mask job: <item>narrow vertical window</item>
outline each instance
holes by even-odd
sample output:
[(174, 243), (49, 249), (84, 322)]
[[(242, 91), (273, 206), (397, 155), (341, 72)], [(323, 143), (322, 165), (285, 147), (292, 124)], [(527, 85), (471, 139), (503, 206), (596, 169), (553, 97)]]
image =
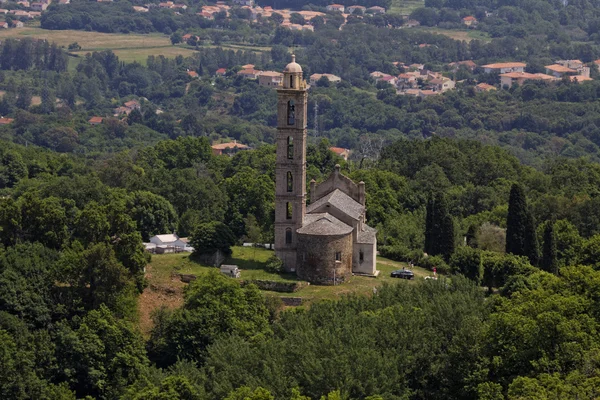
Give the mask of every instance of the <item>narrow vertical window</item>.
[(295, 123), (295, 104), (293, 100), (289, 100), (287, 104), (288, 104), (287, 115), (287, 121), (288, 125), (294, 125)]
[(341, 261), (342, 257), (342, 253), (340, 252), (336, 252), (335, 255), (335, 261)]
[(293, 76), (290, 75), (290, 88), (291, 88), (295, 87), (293, 85)]
[(363, 250), (360, 250), (359, 253), (359, 263), (363, 263), (364, 261), (364, 254)]
[(293, 212), (293, 208), (292, 203), (288, 202), (286, 204), (286, 219), (292, 219)]
[(287, 174), (287, 192), (293, 192), (293, 179), (292, 172), (288, 171)]
[(294, 150), (293, 137), (289, 136), (287, 140), (287, 158), (289, 159), (293, 159), (294, 157)]
[(285, 240), (286, 244), (291, 244), (292, 242), (292, 232), (291, 228), (287, 228), (285, 234)]

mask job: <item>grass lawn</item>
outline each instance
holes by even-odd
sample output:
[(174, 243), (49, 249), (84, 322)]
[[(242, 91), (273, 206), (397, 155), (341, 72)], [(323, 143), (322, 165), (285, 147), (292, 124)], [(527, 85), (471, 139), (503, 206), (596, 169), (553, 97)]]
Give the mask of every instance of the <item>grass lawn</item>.
[[(118, 56), (121, 61), (130, 62), (136, 61), (145, 62), (149, 55), (163, 55), (167, 57), (173, 57), (180, 55), (189, 56), (195, 52), (190, 49), (172, 45), (168, 36), (161, 34), (113, 34), (75, 30), (45, 30), (35, 26), (27, 26), (23, 28), (4, 30), (0, 31), (0, 40), (7, 38), (18, 38), (29, 37), (39, 39), (45, 39), (58, 45), (66, 47), (75, 41), (83, 48), (73, 54), (84, 55), (88, 52), (106, 50), (110, 49)], [(70, 58), (76, 61), (78, 58)]]
[[(406, 264), (390, 260), (379, 256), (377, 262), (377, 269), (381, 272), (377, 278), (358, 276), (354, 276), (346, 283), (335, 286), (327, 286), (311, 285), (292, 294), (288, 293), (272, 293), (281, 296), (298, 296), (313, 300), (335, 298), (345, 294), (355, 293), (360, 294), (367, 294), (372, 293), (374, 287), (380, 286), (383, 282), (397, 282), (401, 280), (390, 277), (391, 271), (403, 268)], [(159, 286), (172, 285), (181, 286), (176, 278), (172, 278), (172, 273), (199, 275), (215, 268), (207, 266), (189, 258), (189, 253), (179, 253), (177, 254), (154, 255), (148, 269), (148, 279), (151, 284)], [(264, 271), (264, 265), (273, 252), (265, 249), (242, 247), (234, 247), (232, 256), (224, 263), (238, 265), (241, 271), (241, 280), (252, 280), (257, 279), (290, 282), (298, 281), (295, 275), (275, 274)], [(430, 272), (416, 266), (413, 270), (417, 279), (430, 275)]]
[[(183, 291), (187, 284), (182, 282), (179, 277), (173, 274), (190, 274), (199, 275), (214, 269), (189, 258), (189, 253), (154, 255), (146, 270), (146, 276), (150, 286), (143, 292), (138, 303), (140, 320), (139, 325), (144, 334), (148, 336), (153, 325), (151, 316), (153, 312), (161, 307), (172, 309), (179, 307), (183, 304)], [(349, 281), (337, 286), (324, 286), (312, 285), (305, 287), (294, 293), (284, 293), (264, 291), (265, 294), (283, 297), (301, 297), (309, 303), (324, 299), (337, 299), (342, 296), (352, 294), (369, 295), (373, 293), (373, 289), (385, 283), (411, 284), (415, 281), (407, 281), (389, 277), (392, 270), (403, 268), (406, 264), (393, 261), (382, 257), (377, 257), (377, 268), (380, 272), (379, 276), (375, 278), (360, 276), (353, 276)], [(286, 275), (274, 274), (264, 271), (264, 265), (273, 252), (265, 249), (242, 247), (234, 247), (232, 256), (224, 263), (238, 265), (241, 270), (241, 279), (248, 280), (258, 279), (291, 282), (299, 281), (295, 275)], [(430, 272), (416, 266), (413, 270), (417, 280), (432, 274)]]

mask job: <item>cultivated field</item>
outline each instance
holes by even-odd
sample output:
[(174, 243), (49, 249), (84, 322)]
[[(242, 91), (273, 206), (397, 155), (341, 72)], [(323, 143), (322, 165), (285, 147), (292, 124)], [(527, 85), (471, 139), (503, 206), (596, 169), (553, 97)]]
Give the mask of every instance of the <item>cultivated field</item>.
[(91, 51), (111, 50), (118, 56), (121, 61), (130, 62), (136, 61), (144, 63), (149, 55), (163, 55), (167, 57), (174, 57), (178, 55), (188, 56), (194, 53), (193, 50), (177, 46), (172, 46), (168, 36), (161, 34), (112, 34), (74, 30), (45, 30), (38, 27), (27, 27), (17, 29), (1, 30), (0, 35), (0, 40), (10, 37), (17, 38), (29, 37), (48, 40), (66, 48), (70, 43), (77, 42), (82, 48), (73, 54), (83, 55)]
[(475, 30), (455, 30), (436, 28), (424, 27), (412, 28), (432, 33), (444, 35), (456, 40), (464, 41), (469, 42), (476, 39), (476, 40), (489, 41), (491, 40), (488, 35), (484, 32), (479, 31)]

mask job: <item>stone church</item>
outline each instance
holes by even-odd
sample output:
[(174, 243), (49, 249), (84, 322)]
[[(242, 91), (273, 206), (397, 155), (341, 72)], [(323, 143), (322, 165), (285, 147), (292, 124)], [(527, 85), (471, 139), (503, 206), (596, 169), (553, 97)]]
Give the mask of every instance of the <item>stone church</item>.
[(341, 173), (339, 165), (325, 181), (318, 184), (313, 180), (310, 184), (310, 203), (307, 207), (306, 180), (307, 107), (307, 86), (300, 66), (292, 54), (292, 62), (284, 68), (282, 85), (278, 89), (276, 155), (275, 244), (275, 253), (283, 260), (286, 271), (297, 273), (299, 278), (318, 284), (337, 284), (345, 281), (353, 274), (376, 276), (376, 230), (366, 225), (365, 188), (363, 181), (357, 184)]

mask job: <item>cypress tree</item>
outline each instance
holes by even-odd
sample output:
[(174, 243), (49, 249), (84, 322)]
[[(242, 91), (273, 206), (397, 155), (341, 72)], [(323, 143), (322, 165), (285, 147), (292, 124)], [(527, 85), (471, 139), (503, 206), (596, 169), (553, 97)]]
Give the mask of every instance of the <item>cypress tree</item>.
[(541, 268), (546, 271), (557, 275), (558, 270), (557, 255), (557, 250), (556, 241), (554, 233), (554, 223), (550, 220), (546, 225), (544, 232), (543, 243), (542, 259), (541, 264)]
[(426, 219), (425, 234), (425, 238), (424, 251), (428, 254), (432, 254), (433, 250), (433, 246), (432, 244), (433, 240), (433, 236), (434, 226), (433, 228), (434, 220), (434, 200), (432, 196), (430, 196), (427, 202), (426, 209)]
[(448, 206), (443, 194), (438, 194), (429, 198), (427, 206), (425, 237), (425, 252), (431, 255), (443, 255), (447, 260), (454, 251), (455, 244), (454, 239), (454, 222), (448, 211)]
[(528, 209), (525, 194), (521, 185), (514, 184), (511, 189), (509, 200), (507, 220), (506, 243), (506, 252), (518, 255), (527, 256), (532, 264), (537, 264), (539, 257), (539, 252), (537, 239), (535, 231), (535, 223), (533, 218)]

